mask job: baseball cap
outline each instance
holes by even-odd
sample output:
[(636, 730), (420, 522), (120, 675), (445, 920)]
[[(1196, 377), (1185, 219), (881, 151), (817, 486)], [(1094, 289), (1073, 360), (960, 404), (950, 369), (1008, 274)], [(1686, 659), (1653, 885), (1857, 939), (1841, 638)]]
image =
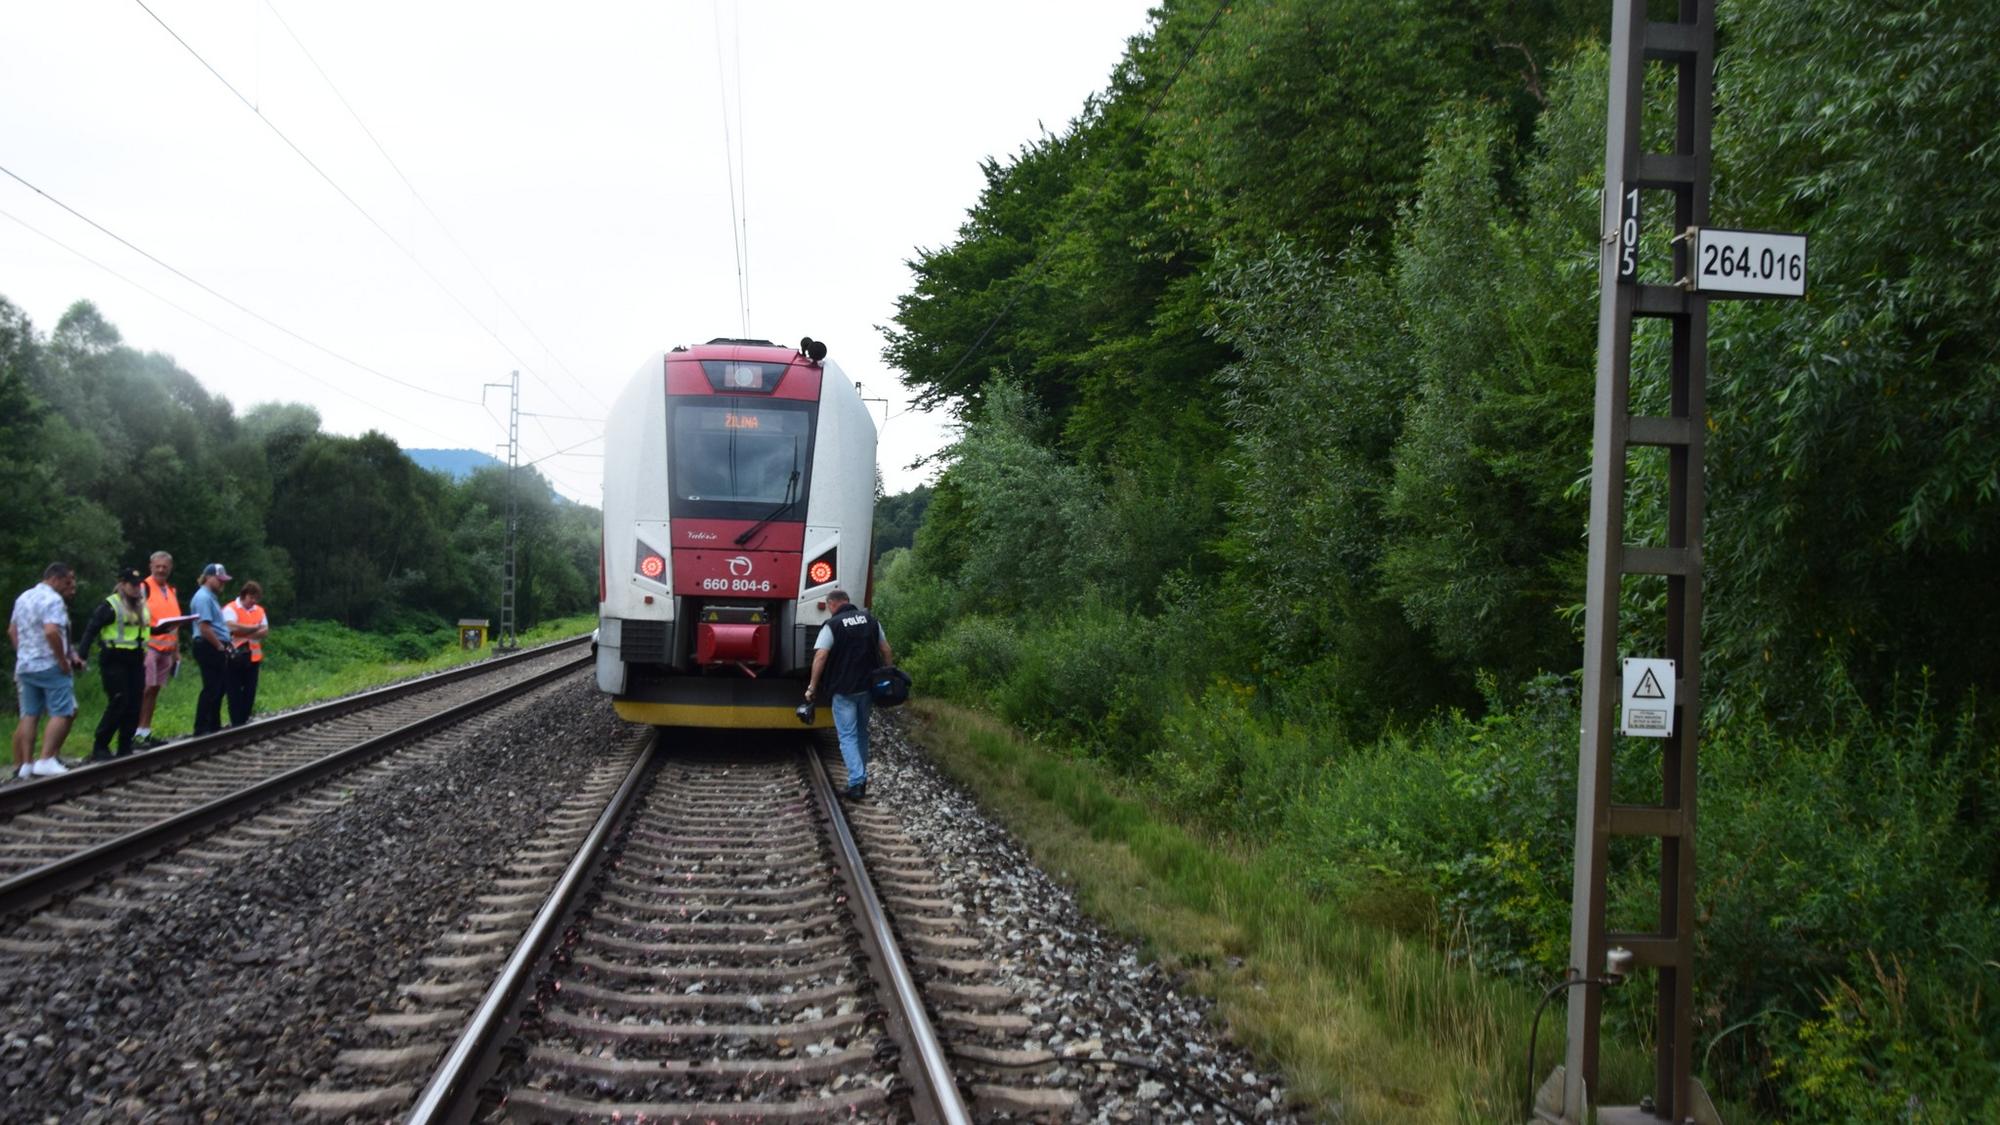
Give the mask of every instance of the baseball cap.
[(119, 570), (117, 580), (122, 583), (129, 583), (138, 584), (144, 582), (146, 575), (140, 569), (132, 567), (124, 567)]
[(225, 581), (233, 581), (232, 577), (227, 571), (225, 566), (220, 563), (209, 563), (203, 569), (200, 576), (204, 579), (211, 576), (218, 577)]

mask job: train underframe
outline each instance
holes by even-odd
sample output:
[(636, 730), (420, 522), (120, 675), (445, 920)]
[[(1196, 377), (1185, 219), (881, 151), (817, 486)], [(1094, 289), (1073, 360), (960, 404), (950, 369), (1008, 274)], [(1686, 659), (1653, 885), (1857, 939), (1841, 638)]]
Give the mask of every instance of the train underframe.
[(615, 711), (626, 720), (660, 726), (743, 729), (816, 729), (832, 727), (831, 708), (818, 707), (809, 723), (796, 714), (809, 676), (813, 639), (819, 627), (795, 624), (791, 602), (708, 601), (679, 596), (673, 621), (622, 621), (615, 658), (624, 663), (624, 690), (614, 696)]

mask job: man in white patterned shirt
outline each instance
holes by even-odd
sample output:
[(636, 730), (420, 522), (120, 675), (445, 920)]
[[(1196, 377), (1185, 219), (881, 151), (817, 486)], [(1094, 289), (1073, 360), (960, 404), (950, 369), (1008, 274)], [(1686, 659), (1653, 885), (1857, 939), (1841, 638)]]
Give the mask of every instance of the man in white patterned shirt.
[[(46, 567), (43, 580), (20, 595), (14, 604), (7, 632), (17, 653), (15, 675), (21, 714), (12, 739), (17, 778), (52, 776), (68, 772), (57, 756), (77, 713), (72, 678), (83, 662), (70, 646), (70, 626), (66, 601), (77, 589), (74, 571), (59, 561)], [(48, 717), (40, 758), (31, 762), (36, 724), (45, 713)]]

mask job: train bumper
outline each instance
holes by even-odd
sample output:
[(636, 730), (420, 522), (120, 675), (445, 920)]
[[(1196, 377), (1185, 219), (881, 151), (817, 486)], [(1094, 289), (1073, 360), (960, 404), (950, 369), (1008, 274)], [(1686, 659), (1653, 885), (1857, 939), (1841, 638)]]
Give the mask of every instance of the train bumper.
[(628, 721), (659, 726), (726, 729), (765, 729), (788, 730), (829, 729), (833, 726), (830, 706), (817, 706), (812, 723), (801, 722), (795, 710), (803, 700), (803, 682), (790, 678), (708, 677), (676, 676), (646, 680), (635, 679), (631, 691), (613, 699), (617, 715)]

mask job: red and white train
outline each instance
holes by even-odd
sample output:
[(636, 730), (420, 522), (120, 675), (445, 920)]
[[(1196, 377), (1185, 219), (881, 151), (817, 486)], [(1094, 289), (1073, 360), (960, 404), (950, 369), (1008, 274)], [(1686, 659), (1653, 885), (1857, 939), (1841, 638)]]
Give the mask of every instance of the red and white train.
[[(600, 689), (614, 696), (616, 711), (628, 720), (668, 726), (800, 729), (796, 714), (818, 630), (827, 616), (824, 596), (838, 585), (866, 604), (870, 580), (876, 429), (856, 387), (809, 337), (796, 350), (760, 340), (719, 339), (651, 357), (613, 406), (607, 423), (596, 675)], [(812, 725), (830, 726), (830, 708), (820, 708)]]

